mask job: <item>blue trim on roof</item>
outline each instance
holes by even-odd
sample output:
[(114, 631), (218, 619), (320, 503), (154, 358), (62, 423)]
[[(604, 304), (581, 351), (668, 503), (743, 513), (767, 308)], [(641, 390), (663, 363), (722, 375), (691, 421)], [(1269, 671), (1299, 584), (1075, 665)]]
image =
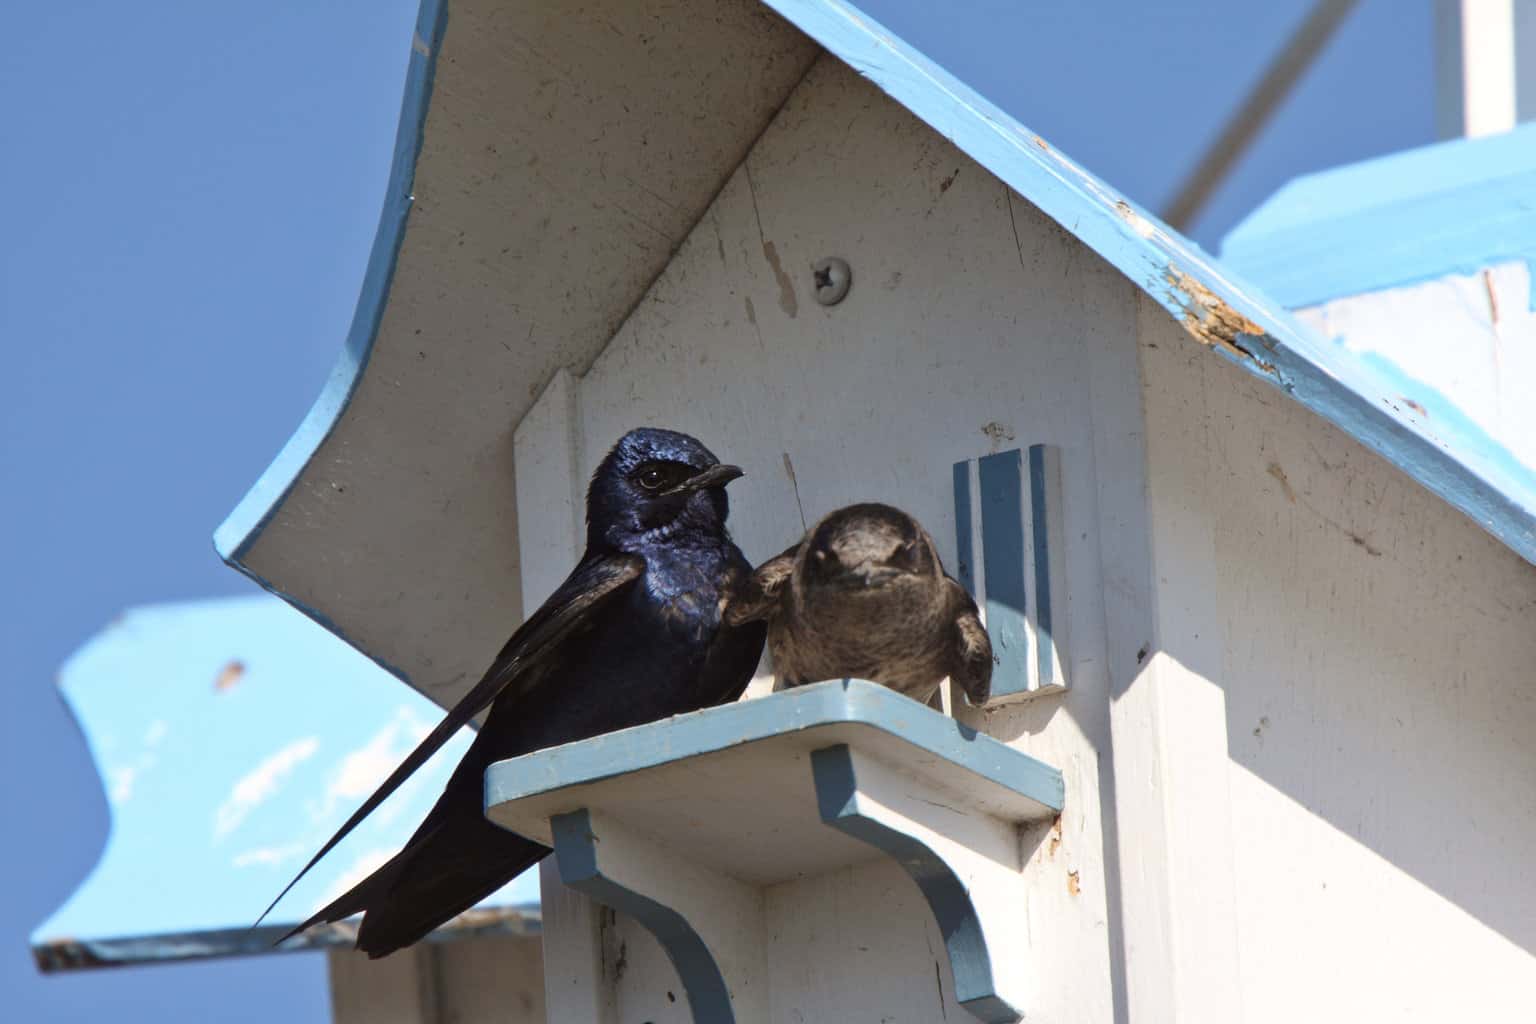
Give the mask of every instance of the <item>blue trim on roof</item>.
[[(764, 0), (773, 9), (939, 132), (1127, 276), (1211, 350), (1271, 384), (1349, 433), (1467, 515), (1527, 560), (1536, 563), (1536, 472), (1497, 457), (1476, 441), (1453, 431), (1431, 432), (1401, 407), (1401, 395), (1344, 348), (1316, 335), (1292, 318), (1283, 305), (1218, 264), (1199, 248), (1083, 169), (937, 65), (844, 0)], [(386, 204), (346, 351), (319, 401), (267, 472), (216, 533), (215, 545), (226, 561), (271, 588), (240, 562), (339, 417), (364, 369), (387, 294), (410, 203), (410, 188), (445, 18), (445, 0), (423, 0)], [(1527, 131), (1488, 149), (1494, 168), (1523, 166)], [(1512, 236), (1532, 237), (1522, 222), (1506, 225)], [(1323, 213), (1339, 208), (1318, 198), (1315, 209)]]
[(436, 65), (447, 20), (446, 0), (423, 0), (414, 32), (403, 93), (403, 104), (379, 228), (369, 257), (354, 318), (342, 352), (319, 397), (281, 451), (214, 534), (214, 545), (221, 558), (271, 590), (270, 584), (239, 564), (298, 480), (301, 473), (340, 420), (365, 371), (384, 310), (413, 199), (412, 189)]
[(1346, 350), (1302, 326), (1279, 303), (1213, 261), (1206, 253), (1083, 169), (893, 34), (843, 0), (764, 0), (775, 10), (952, 142), (1114, 266), (1163, 307), (1199, 341), (1343, 429), (1473, 519), (1527, 560), (1536, 563), (1536, 472), (1496, 458), (1458, 434), (1432, 435), (1400, 406), (1400, 395), (1387, 390), (1378, 376)]
[(1536, 125), (1527, 125), (1502, 135), (1447, 142), (1299, 178), (1284, 186), (1227, 235), (1222, 244), (1223, 263), (1262, 285), (1282, 305), (1294, 309), (1317, 305), (1332, 299), (1416, 283), (1517, 260), (1536, 265)]

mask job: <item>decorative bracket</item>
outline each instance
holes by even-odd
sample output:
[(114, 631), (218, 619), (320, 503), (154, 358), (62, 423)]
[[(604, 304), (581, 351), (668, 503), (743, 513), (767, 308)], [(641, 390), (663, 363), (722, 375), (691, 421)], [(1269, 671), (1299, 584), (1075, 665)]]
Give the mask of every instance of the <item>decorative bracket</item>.
[[(812, 769), (822, 822), (885, 853), (902, 866), (921, 891), (944, 938), (958, 1000), (975, 1018), (988, 1024), (1010, 1024), (1022, 1017), (1022, 1001), (1010, 980), (994, 973), (991, 949), (1021, 948), (1024, 898), (1017, 832), (988, 817), (944, 822), (942, 831), (919, 819), (912, 802), (923, 800), (889, 770), (840, 744), (812, 752)], [(985, 899), (973, 899), (973, 892), (985, 892)]]
[(1027, 960), (1019, 826), (1055, 816), (1062, 804), (1062, 776), (1044, 764), (874, 683), (844, 679), (683, 716), (498, 763), (487, 772), (487, 814), (504, 827), (552, 846), (563, 882), (638, 920), (654, 934), (674, 964), (699, 1024), (756, 1024), (768, 1020), (771, 938), (765, 925), (766, 888), (869, 860), (871, 848), (893, 859), (914, 880), (932, 912), (946, 945), (957, 1001), (979, 1021), (1003, 1024), (1020, 1019), (1025, 980), (1016, 967)]

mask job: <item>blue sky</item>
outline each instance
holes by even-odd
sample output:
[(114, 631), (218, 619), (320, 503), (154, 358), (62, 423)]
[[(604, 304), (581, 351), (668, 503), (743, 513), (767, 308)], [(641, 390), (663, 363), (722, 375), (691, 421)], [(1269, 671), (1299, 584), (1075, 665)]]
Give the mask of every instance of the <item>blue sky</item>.
[[(0, 70), (0, 94), (7, 98), (0, 232), (0, 624), (9, 705), (0, 720), (0, 813), (11, 828), (0, 858), (0, 985), (7, 1019), (22, 1021), (118, 1020), (325, 1021), (329, 1016), (322, 957), (293, 956), (41, 978), (32, 969), (25, 938), (86, 875), (107, 832), (107, 804), (78, 732), (54, 691), (55, 670), (75, 647), (129, 605), (251, 592), (251, 585), (218, 563), (208, 539), (317, 395), (347, 329), (379, 212), (415, 7), (409, 0), (278, 0), (240, 5), (168, 0), (144, 4), (70, 0), (10, 8), (12, 32)], [(1097, 174), (1157, 211), (1309, 4), (1300, 0), (1173, 0), (1157, 5), (1121, 0), (952, 0), (941, 19), (918, 0), (866, 0), (863, 7)], [(1431, 5), (1365, 0), (1191, 232), (1209, 248), (1246, 211), (1294, 175), (1432, 141)]]

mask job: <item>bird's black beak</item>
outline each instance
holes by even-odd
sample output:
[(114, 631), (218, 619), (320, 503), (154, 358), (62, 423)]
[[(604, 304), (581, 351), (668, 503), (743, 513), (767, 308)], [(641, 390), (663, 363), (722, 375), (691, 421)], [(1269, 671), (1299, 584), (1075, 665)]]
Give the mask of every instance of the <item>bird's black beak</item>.
[(719, 464), (692, 476), (668, 491), (664, 492), (662, 496), (667, 496), (723, 486), (745, 474), (740, 467), (733, 465)]

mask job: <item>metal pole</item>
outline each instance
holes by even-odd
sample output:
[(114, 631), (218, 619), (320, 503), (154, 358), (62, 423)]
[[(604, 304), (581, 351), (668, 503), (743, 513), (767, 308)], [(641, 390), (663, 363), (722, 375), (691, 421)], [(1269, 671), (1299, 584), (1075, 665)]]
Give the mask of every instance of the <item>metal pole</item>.
[(1162, 218), (1177, 229), (1184, 230), (1203, 207), (1238, 159), (1251, 143), (1356, 4), (1358, 0), (1320, 0), (1222, 130), (1216, 141), (1201, 159), (1165, 210)]

